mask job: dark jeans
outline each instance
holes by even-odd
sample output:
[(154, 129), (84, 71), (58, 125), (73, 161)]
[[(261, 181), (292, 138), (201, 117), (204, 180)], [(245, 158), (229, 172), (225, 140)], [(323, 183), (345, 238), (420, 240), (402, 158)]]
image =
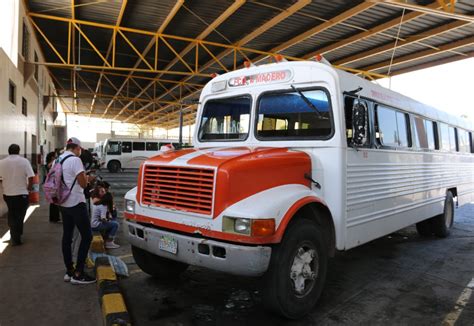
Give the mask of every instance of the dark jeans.
[(51, 203), (49, 207), (49, 221), (52, 222), (59, 222), (60, 220), (60, 211), (59, 206), (56, 205)]
[(97, 231), (103, 234), (105, 240), (112, 240), (115, 236), (119, 226), (119, 222), (112, 220), (110, 221), (101, 222), (99, 226), (94, 228), (93, 227), (93, 231)]
[(24, 220), (29, 204), (28, 195), (9, 196), (3, 195), (3, 197), (7, 205), (8, 209), (8, 224), (10, 231), (12, 243), (20, 243), (23, 232), (23, 226)]
[(72, 251), (72, 244), (74, 228), (77, 227), (81, 236), (81, 242), (79, 247), (76, 268), (76, 272), (83, 273), (85, 262), (92, 239), (92, 233), (87, 208), (85, 203), (81, 203), (73, 207), (68, 208), (64, 207), (60, 208), (63, 220), (63, 228), (62, 249), (64, 261), (67, 270), (73, 270)]

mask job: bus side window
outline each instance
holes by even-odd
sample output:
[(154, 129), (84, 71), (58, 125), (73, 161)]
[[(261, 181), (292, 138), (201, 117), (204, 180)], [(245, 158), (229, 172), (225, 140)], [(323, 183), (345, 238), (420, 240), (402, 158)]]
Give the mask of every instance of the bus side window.
[(122, 142), (122, 152), (125, 153), (131, 153), (132, 151), (132, 143), (130, 142)]
[(121, 143), (117, 141), (109, 141), (107, 147), (107, 152), (105, 152), (109, 155), (120, 155), (121, 153)]
[(448, 126), (448, 125), (444, 123), (440, 123), (441, 149), (446, 151), (450, 151), (454, 152), (458, 150), (456, 139), (456, 132), (454, 127)]
[(156, 142), (146, 142), (146, 150), (149, 151), (158, 151), (159, 147), (158, 148), (158, 143)]
[(417, 148), (434, 150), (436, 147), (435, 140), (435, 136), (433, 122), (428, 120), (423, 119), (417, 116), (414, 116), (414, 135), (413, 133), (414, 144)]
[(474, 137), (472, 132), (469, 133), (470, 147), (470, 152), (473, 153), (474, 153)]
[(467, 131), (462, 129), (457, 128), (458, 144), (459, 152), (469, 153), (470, 151), (470, 144), (469, 135)]
[(380, 145), (392, 147), (409, 147), (410, 144), (408, 130), (409, 130), (408, 119), (408, 115), (400, 111), (379, 105), (376, 106), (376, 137)]
[(145, 149), (145, 143), (143, 142), (133, 142), (133, 150), (136, 151), (144, 151)]

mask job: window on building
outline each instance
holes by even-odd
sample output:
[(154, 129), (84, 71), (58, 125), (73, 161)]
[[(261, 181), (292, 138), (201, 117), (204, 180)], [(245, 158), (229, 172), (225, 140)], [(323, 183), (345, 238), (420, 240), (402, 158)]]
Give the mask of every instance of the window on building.
[(330, 104), (326, 92), (322, 90), (303, 90), (299, 92), (271, 93), (262, 95), (259, 101), (258, 110), (257, 137), (264, 139), (276, 139), (280, 140), (295, 139), (318, 139), (331, 137), (332, 132), (332, 121)]
[(22, 98), (22, 114), (25, 116), (27, 116), (28, 112), (27, 105), (27, 101), (23, 96)]
[(132, 151), (132, 142), (122, 142), (122, 152), (125, 153), (131, 153)]
[(158, 151), (158, 143), (156, 142), (146, 142), (146, 150), (149, 151)]
[(434, 123), (431, 121), (423, 119), (420, 117), (414, 117), (414, 126), (415, 128), (414, 141), (417, 148), (429, 149), (433, 150), (436, 149), (435, 135), (434, 130)]
[(395, 147), (408, 147), (409, 143), (407, 118), (407, 114), (385, 107), (379, 105), (376, 110), (377, 120), (377, 131), (376, 137), (381, 145)]
[(145, 149), (145, 143), (143, 142), (133, 142), (133, 150), (136, 151), (144, 151)]
[(16, 105), (16, 86), (10, 79), (9, 82), (9, 92), (8, 90), (9, 96), (9, 100), (12, 104)]
[(44, 131), (47, 131), (47, 122), (48, 121), (44, 120), (43, 119)]
[[(35, 64), (34, 67), (34, 76), (35, 80), (39, 82), (39, 68), (38, 64)], [(37, 63), (38, 61), (38, 57), (36, 52), (34, 52), (34, 62)]]
[(27, 26), (25, 22), (23, 22), (23, 27), (22, 31), (23, 35), (22, 44), (22, 52), (21, 52), (24, 59), (26, 62), (29, 58), (29, 38), (30, 40), (29, 32)]
[(466, 130), (460, 129), (458, 127), (457, 131), (458, 139), (459, 152), (465, 152), (469, 153), (470, 151), (470, 147), (469, 134)]

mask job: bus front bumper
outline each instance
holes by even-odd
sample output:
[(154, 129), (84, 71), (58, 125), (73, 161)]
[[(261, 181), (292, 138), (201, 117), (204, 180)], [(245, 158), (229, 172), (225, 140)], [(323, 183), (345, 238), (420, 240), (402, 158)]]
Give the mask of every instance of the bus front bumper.
[[(191, 265), (204, 267), (215, 270), (237, 275), (250, 276), (259, 276), (265, 273), (268, 268), (271, 256), (271, 247), (267, 246), (249, 246), (232, 244), (224, 242), (205, 239), (196, 238), (159, 229), (144, 226), (131, 221), (125, 221), (127, 238), (131, 244), (155, 255), (185, 263)], [(167, 247), (171, 241), (172, 245)]]

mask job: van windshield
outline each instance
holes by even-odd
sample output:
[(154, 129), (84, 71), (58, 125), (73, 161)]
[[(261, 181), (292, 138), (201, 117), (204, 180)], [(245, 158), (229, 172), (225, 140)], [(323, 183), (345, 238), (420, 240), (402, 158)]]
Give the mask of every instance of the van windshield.
[(245, 140), (248, 136), (250, 121), (251, 99), (249, 96), (242, 96), (229, 98), (208, 100), (205, 104), (203, 111), (201, 123), (199, 131), (199, 140), (204, 141), (240, 140)]

